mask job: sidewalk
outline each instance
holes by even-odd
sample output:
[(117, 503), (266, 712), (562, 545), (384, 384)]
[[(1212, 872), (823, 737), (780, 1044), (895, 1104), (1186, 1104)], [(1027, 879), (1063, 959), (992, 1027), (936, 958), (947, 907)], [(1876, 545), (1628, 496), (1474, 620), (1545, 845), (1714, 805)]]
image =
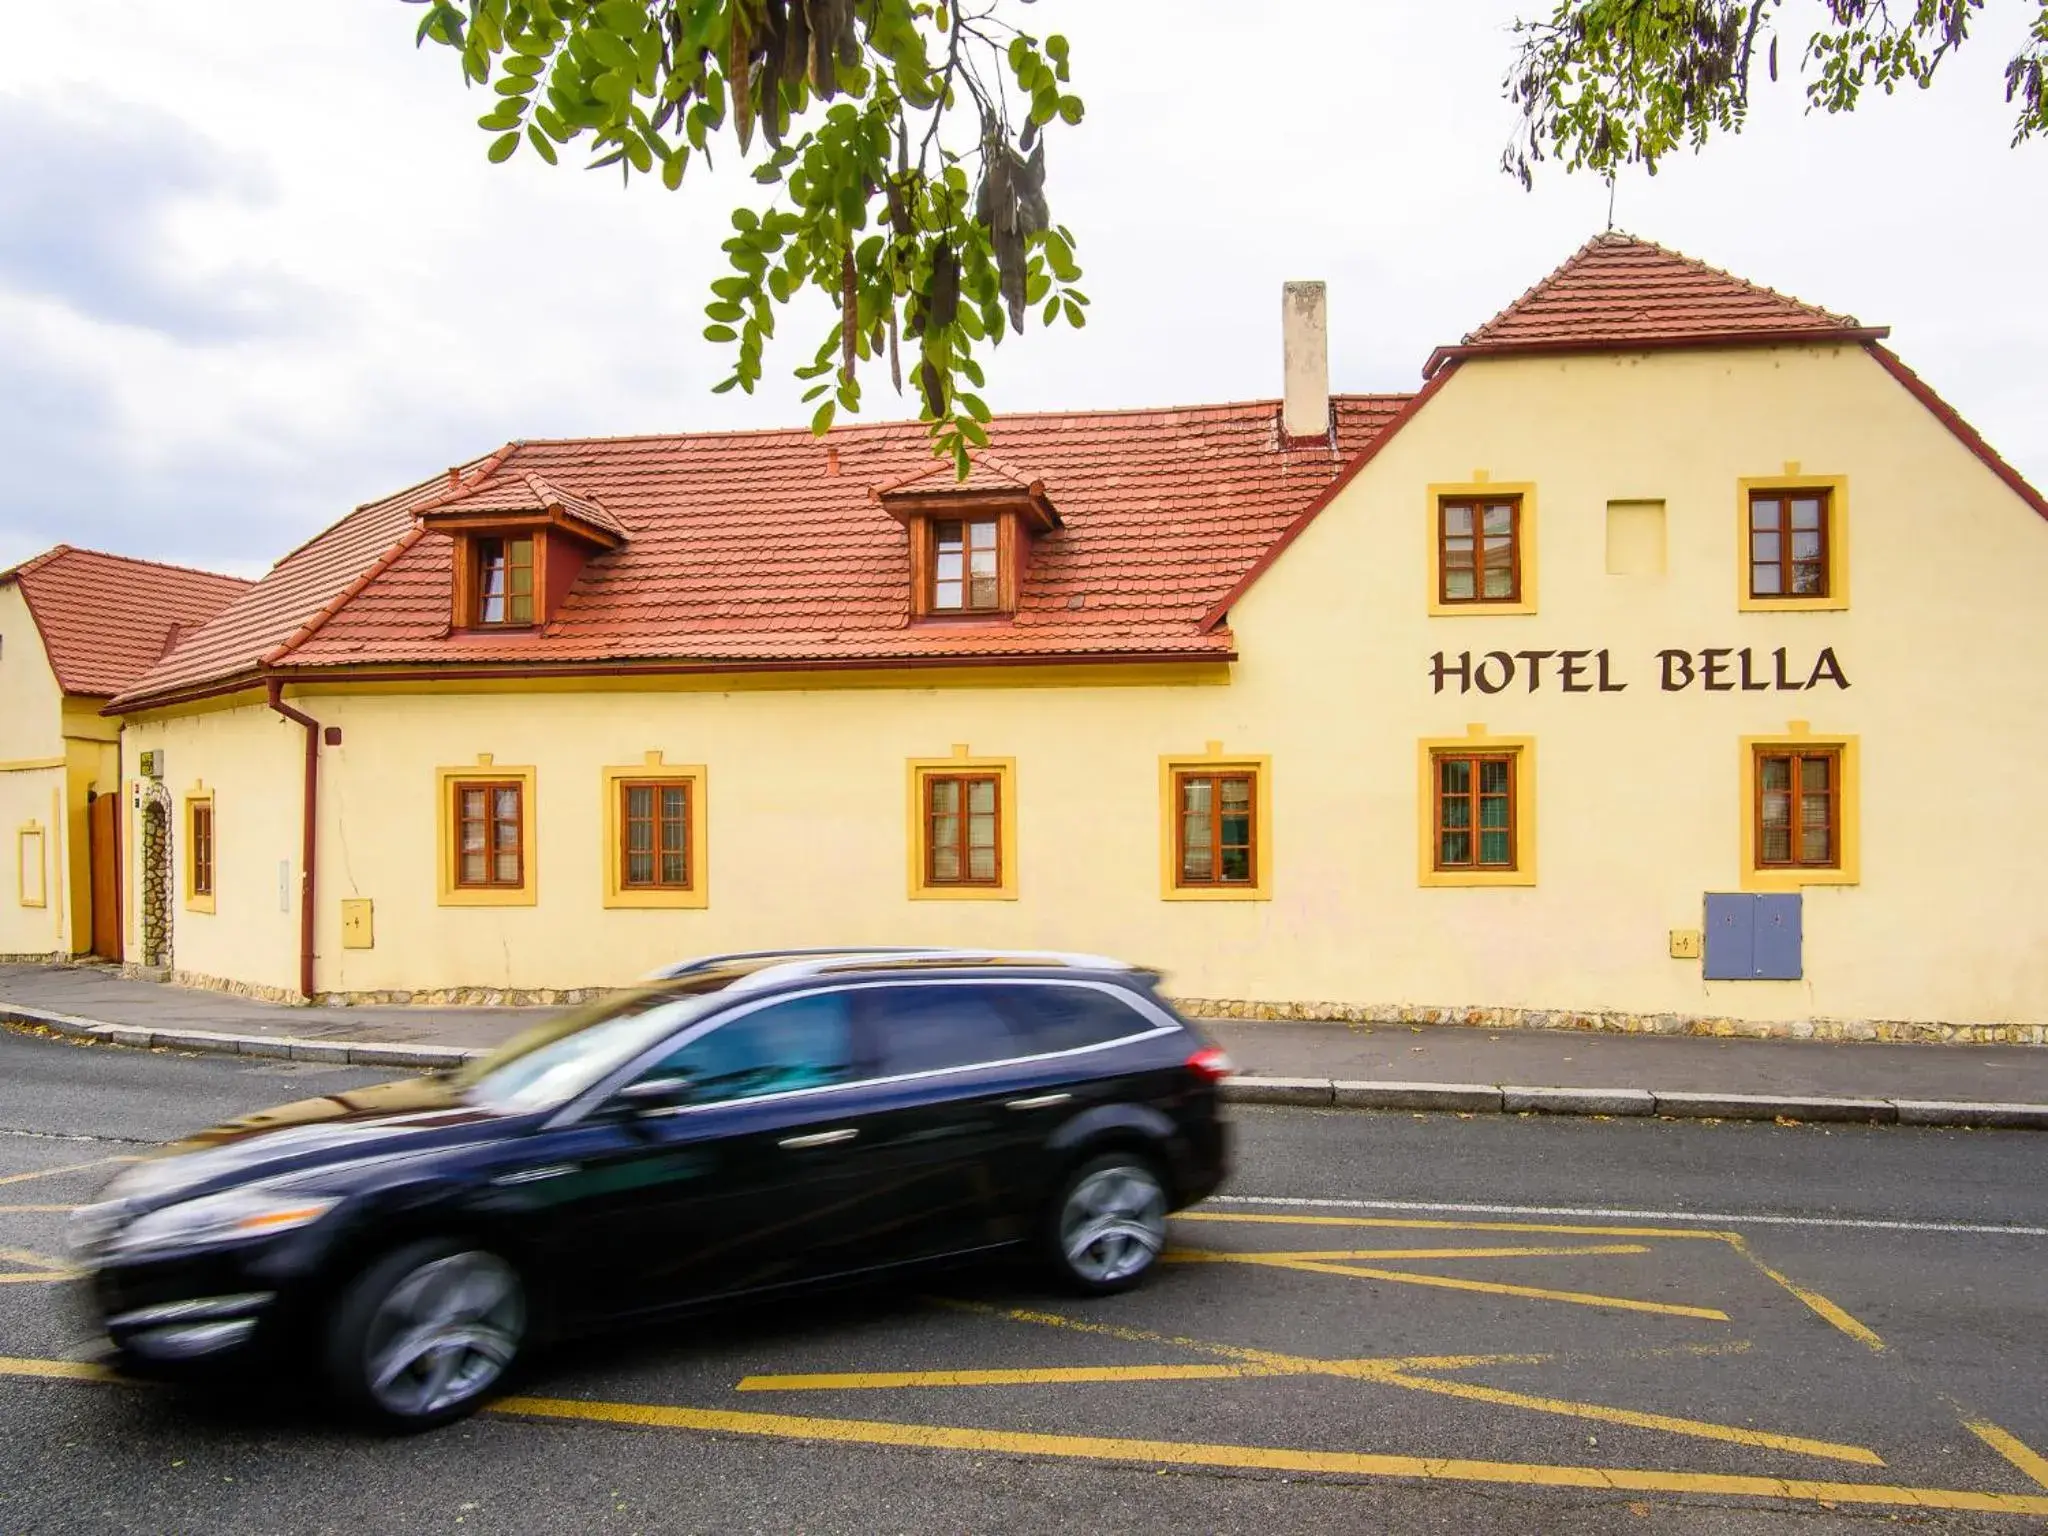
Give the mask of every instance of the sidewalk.
[[(1234, 1097), (1247, 1101), (1413, 1108), (1495, 1109), (1618, 1114), (1678, 1113), (1909, 1121), (1926, 1124), (2039, 1124), (2048, 1129), (2048, 1049), (2027, 1046), (1917, 1045), (1615, 1035), (1554, 1031), (1216, 1020), (1199, 1023), (1237, 1063)], [(397, 1065), (443, 1065), (499, 1043), (559, 1009), (292, 1007), (124, 978), (104, 969), (0, 965), (0, 1020), (114, 1026), (99, 1032), (116, 1042)], [(1959, 1107), (2039, 1106), (2026, 1115), (1935, 1113)], [(1833, 1114), (1797, 1103), (1822, 1100), (1838, 1106)], [(1529, 1089), (1568, 1090), (1530, 1101)]]

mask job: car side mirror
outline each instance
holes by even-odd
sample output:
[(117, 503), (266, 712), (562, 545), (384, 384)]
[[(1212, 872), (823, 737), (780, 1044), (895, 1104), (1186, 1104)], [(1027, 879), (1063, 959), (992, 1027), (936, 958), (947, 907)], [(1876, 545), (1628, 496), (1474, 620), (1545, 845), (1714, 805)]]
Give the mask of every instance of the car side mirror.
[(677, 1107), (687, 1103), (692, 1095), (692, 1080), (689, 1075), (677, 1073), (641, 1079), (622, 1088), (614, 1098), (630, 1112), (643, 1115)]

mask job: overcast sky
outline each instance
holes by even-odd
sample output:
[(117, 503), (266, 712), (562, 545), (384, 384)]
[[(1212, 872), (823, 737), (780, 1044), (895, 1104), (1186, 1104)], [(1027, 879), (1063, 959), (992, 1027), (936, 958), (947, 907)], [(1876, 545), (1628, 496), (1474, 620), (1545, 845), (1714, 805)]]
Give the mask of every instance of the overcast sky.
[[(712, 396), (724, 358), (698, 335), (729, 207), (761, 189), (732, 175), (687, 182), (681, 194), (520, 157), (493, 168), (451, 54), (412, 46), (418, 9), (389, 0), (101, 0), (10, 8), (0, 84), (0, 568), (59, 541), (252, 573), (351, 507), (513, 438), (795, 424), (807, 419), (786, 371), (813, 349), (822, 310), (783, 330), (761, 394)], [(1074, 231), (1094, 308), (1085, 332), (1027, 333), (989, 359), (996, 410), (1172, 404), (1275, 395), (1279, 386), (1278, 289), (1287, 277), (1329, 281), (1333, 388), (1412, 390), (1428, 350), (1477, 326), (1606, 224), (1605, 184), (1551, 171), (1529, 195), (1496, 167), (1516, 122), (1499, 89), (1513, 50), (1507, 24), (1550, 0), (1293, 0), (1281, 7), (1220, 0), (1041, 0), (1020, 19), (1070, 36), (1087, 121), (1052, 138), (1048, 182), (1055, 217)], [(1894, 327), (1893, 346), (2038, 484), (2048, 484), (2047, 144), (2011, 151), (2001, 76), (2026, 8), (1992, 0), (1992, 17), (1931, 93), (1876, 100), (1850, 119), (1804, 118), (1793, 84), (1770, 90), (1745, 135), (1619, 184), (1617, 225), (1807, 300)], [(870, 414), (910, 413), (871, 378)]]

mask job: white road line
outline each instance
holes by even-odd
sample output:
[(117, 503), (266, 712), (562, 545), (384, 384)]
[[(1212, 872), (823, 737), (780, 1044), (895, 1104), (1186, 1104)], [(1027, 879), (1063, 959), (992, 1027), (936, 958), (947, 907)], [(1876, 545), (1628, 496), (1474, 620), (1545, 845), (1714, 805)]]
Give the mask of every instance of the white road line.
[(1520, 1217), (1531, 1216), (1610, 1220), (1663, 1221), (1693, 1225), (1736, 1226), (1759, 1225), (2029, 1237), (2048, 1237), (2048, 1226), (1841, 1218), (1753, 1213), (1733, 1213), (1352, 1199), (1219, 1195), (1210, 1197), (1212, 1203)]

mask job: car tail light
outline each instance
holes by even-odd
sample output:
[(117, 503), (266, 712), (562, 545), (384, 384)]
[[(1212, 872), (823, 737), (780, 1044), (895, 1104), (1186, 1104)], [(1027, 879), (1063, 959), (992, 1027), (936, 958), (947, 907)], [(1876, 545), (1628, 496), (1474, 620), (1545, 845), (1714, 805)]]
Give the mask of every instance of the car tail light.
[(1221, 1047), (1209, 1046), (1197, 1051), (1187, 1059), (1186, 1067), (1197, 1075), (1211, 1082), (1218, 1082), (1230, 1076), (1234, 1071), (1234, 1066), (1226, 1052)]

